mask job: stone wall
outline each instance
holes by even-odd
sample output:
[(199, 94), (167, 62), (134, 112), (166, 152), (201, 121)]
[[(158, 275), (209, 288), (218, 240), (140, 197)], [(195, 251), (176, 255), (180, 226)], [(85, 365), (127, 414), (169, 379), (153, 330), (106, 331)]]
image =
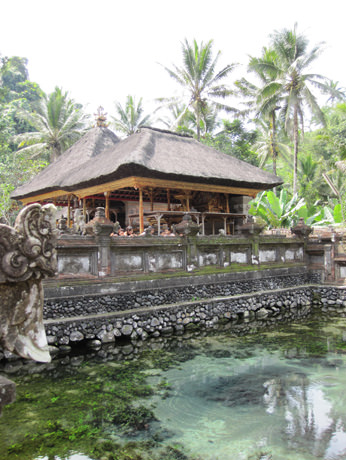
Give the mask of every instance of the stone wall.
[[(48, 341), (51, 345), (65, 348), (82, 341), (91, 346), (98, 346), (105, 343), (111, 343), (122, 339), (141, 340), (151, 337), (158, 337), (181, 333), (192, 328), (208, 328), (220, 323), (230, 322), (235, 325), (242, 321), (250, 325), (261, 319), (263, 325), (268, 325), (281, 320), (292, 320), (303, 317), (309, 314), (314, 304), (318, 305), (318, 300), (315, 299), (315, 290), (309, 286), (301, 288), (290, 288), (263, 294), (249, 294), (230, 298), (214, 299), (182, 303), (168, 306), (152, 307), (147, 309), (102, 315), (91, 315), (86, 318), (74, 318), (62, 320), (51, 320), (46, 322), (46, 328)], [(342, 294), (338, 299), (340, 303), (337, 309), (346, 311), (346, 295)]]
[[(169, 279), (161, 283), (161, 288), (155, 288), (150, 283), (127, 283), (124, 287), (127, 291), (105, 295), (85, 295), (59, 299), (46, 299), (44, 307), (44, 316), (45, 320), (63, 318), (118, 312), (129, 310), (133, 311), (163, 305), (168, 305), (176, 303), (193, 301), (199, 299), (210, 299), (218, 297), (227, 297), (256, 292), (275, 290), (305, 285), (313, 283), (319, 283), (321, 279), (320, 273), (294, 269), (296, 270), (270, 271), (262, 272), (262, 276), (255, 277), (248, 273), (243, 273), (234, 280), (223, 277), (200, 277), (200, 284), (193, 285), (188, 277), (182, 285), (174, 285), (174, 280)], [(174, 286), (169, 287), (170, 281)]]
[(247, 280), (245, 275), (243, 281), (205, 284), (169, 289), (139, 291), (131, 293), (100, 296), (77, 297), (72, 299), (52, 299), (46, 302), (45, 311), (45, 324), (48, 341), (51, 346), (65, 348), (80, 343), (93, 346), (124, 340), (141, 340), (151, 337), (157, 337), (180, 333), (192, 328), (207, 328), (219, 323), (229, 322), (233, 325), (244, 321), (250, 324), (259, 320), (269, 322), (292, 319), (308, 315), (317, 297), (315, 291), (319, 289), (316, 284), (320, 281), (320, 272), (301, 272), (301, 273)]

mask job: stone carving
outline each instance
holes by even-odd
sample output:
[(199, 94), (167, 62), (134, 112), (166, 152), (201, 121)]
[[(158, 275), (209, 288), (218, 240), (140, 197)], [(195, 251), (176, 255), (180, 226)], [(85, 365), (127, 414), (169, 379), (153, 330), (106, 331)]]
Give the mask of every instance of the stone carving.
[(77, 208), (74, 212), (74, 217), (73, 232), (77, 234), (82, 235), (85, 233), (85, 226), (86, 224), (82, 209)]
[(96, 210), (95, 216), (90, 222), (85, 225), (84, 230), (84, 234), (89, 235), (95, 234), (96, 235), (109, 236), (113, 231), (114, 227), (114, 223), (109, 220), (105, 215), (105, 208), (101, 207), (97, 207)]
[(247, 218), (246, 222), (239, 226), (238, 227), (238, 233), (247, 237), (256, 236), (260, 234), (264, 229), (265, 227), (265, 223), (260, 221), (260, 220), (255, 221), (253, 217), (251, 216), (247, 216)]
[(313, 232), (313, 228), (305, 224), (304, 219), (304, 218), (300, 217), (297, 225), (291, 228), (291, 232), (298, 237), (303, 239), (304, 238), (308, 238), (309, 235)]
[(56, 274), (57, 260), (55, 247), (56, 239), (55, 207), (50, 204), (43, 207), (37, 203), (28, 206), (21, 211), (16, 220), (14, 228), (0, 223), (0, 344), (4, 349), (24, 357), (44, 362), (50, 361), (50, 357), (43, 322), (43, 294), (42, 279)]
[(201, 224), (199, 225), (196, 223), (192, 221), (192, 219), (191, 215), (187, 214), (186, 213), (183, 217), (181, 222), (176, 225), (172, 226), (174, 233), (179, 235), (182, 236), (196, 236), (200, 230), (201, 228)]
[(61, 217), (58, 221), (57, 226), (58, 231), (58, 235), (62, 235), (68, 233), (66, 234), (70, 233), (70, 229), (67, 226), (67, 218), (66, 218), (62, 216)]

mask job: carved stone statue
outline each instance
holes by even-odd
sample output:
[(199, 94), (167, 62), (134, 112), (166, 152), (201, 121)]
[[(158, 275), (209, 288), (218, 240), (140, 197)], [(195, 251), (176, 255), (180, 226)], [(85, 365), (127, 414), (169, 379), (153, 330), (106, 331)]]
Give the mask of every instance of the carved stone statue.
[(84, 233), (86, 224), (82, 209), (77, 208), (74, 212), (74, 222), (73, 229), (74, 233), (81, 235)]
[(0, 223), (0, 344), (4, 349), (24, 357), (43, 362), (50, 362), (50, 357), (43, 322), (43, 295), (42, 278), (55, 275), (57, 267), (57, 260), (55, 247), (56, 239), (55, 207), (50, 204), (43, 207), (39, 204), (33, 204), (24, 208), (17, 217), (14, 228)]
[(303, 238), (301, 239), (307, 238), (313, 232), (313, 228), (305, 224), (304, 219), (304, 218), (300, 217), (297, 225), (291, 228), (291, 232), (299, 238)]
[(196, 223), (192, 221), (192, 219), (191, 215), (187, 214), (186, 213), (183, 217), (181, 222), (176, 225), (172, 226), (174, 233), (179, 235), (182, 236), (196, 236), (198, 232), (199, 232), (201, 228), (201, 224), (199, 225)]

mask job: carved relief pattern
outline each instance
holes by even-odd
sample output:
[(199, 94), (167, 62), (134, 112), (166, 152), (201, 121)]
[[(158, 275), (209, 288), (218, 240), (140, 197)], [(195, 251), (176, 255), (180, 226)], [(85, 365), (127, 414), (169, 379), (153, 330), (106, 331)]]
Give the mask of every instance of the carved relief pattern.
[(42, 278), (54, 275), (57, 268), (55, 216), (56, 208), (52, 205), (41, 206), (40, 204), (32, 204), (23, 209), (16, 219), (14, 228), (4, 225), (0, 225), (0, 343), (4, 349), (17, 354), (23, 357), (45, 362), (50, 361), (50, 357), (42, 318), (43, 298)]
[(25, 281), (32, 277), (39, 278), (55, 275), (57, 265), (57, 259), (55, 247), (56, 240), (55, 219), (55, 207), (51, 205), (42, 206), (36, 203), (25, 207), (18, 216), (15, 224), (14, 229), (6, 225), (0, 224), (0, 282), (4, 282)]

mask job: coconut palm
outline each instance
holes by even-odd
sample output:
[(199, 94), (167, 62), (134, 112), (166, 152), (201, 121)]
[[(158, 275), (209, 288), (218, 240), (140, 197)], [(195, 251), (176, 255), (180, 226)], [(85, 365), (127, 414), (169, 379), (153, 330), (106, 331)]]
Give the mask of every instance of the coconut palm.
[(259, 82), (258, 86), (243, 78), (235, 83), (242, 97), (245, 97), (245, 103), (246, 109), (241, 111), (240, 114), (247, 115), (254, 112), (256, 124), (259, 124), (262, 133), (266, 130), (265, 141), (265, 149), (263, 143), (261, 144), (259, 153), (262, 157), (261, 164), (267, 161), (268, 157), (272, 157), (273, 169), (273, 173), (276, 174), (276, 168), (277, 158), (281, 150), (277, 141), (276, 118), (281, 96), (273, 87), (272, 83), (278, 78), (279, 73), (279, 69), (276, 64), (277, 55), (274, 50), (264, 47), (260, 58), (250, 57), (248, 68), (248, 72), (253, 73)]
[[(195, 112), (187, 108), (185, 103), (178, 98), (175, 97), (171, 98), (160, 98), (156, 100), (162, 104), (159, 109), (165, 108), (166, 109), (167, 116), (157, 119), (169, 129), (172, 129), (172, 125), (176, 125), (174, 129), (178, 132), (192, 135), (197, 135), (197, 121)], [(221, 122), (218, 117), (218, 110), (206, 104), (201, 111), (199, 124), (200, 136), (204, 137), (208, 134), (213, 133), (215, 129), (219, 127)]]
[(254, 143), (254, 148), (259, 158), (259, 166), (263, 168), (270, 158), (273, 166), (273, 173), (277, 175), (276, 162), (279, 155), (287, 164), (290, 162), (291, 152), (290, 147), (286, 144), (278, 140), (276, 130), (272, 123), (274, 115), (268, 120), (259, 118), (256, 122), (257, 129), (259, 134), (255, 144)]
[(88, 116), (84, 114), (79, 105), (69, 98), (68, 92), (64, 92), (61, 88), (56, 87), (52, 93), (43, 97), (37, 107), (37, 112), (23, 112), (19, 115), (32, 125), (33, 131), (24, 133), (16, 136), (16, 140), (19, 144), (21, 151), (27, 151), (33, 158), (46, 153), (52, 162), (62, 154), (62, 153), (82, 136), (86, 132)]
[(327, 98), (327, 103), (329, 103), (333, 105), (337, 102), (342, 102), (346, 100), (346, 91), (344, 87), (340, 87), (338, 81), (334, 81), (328, 79), (326, 84), (326, 88), (323, 92), (329, 96), (328, 100)]
[[(172, 69), (164, 67), (171, 77), (186, 91), (187, 95), (185, 99), (185, 111), (190, 110), (194, 112), (196, 119), (197, 139), (200, 140), (201, 124), (201, 120), (203, 116), (203, 110), (205, 111), (207, 106), (214, 109), (230, 111), (235, 110), (219, 101), (234, 93), (229, 86), (221, 82), (232, 72), (235, 66), (234, 64), (227, 65), (219, 71), (215, 71), (221, 52), (219, 51), (214, 59), (212, 52), (213, 40), (209, 40), (205, 45), (202, 41), (199, 45), (195, 39), (191, 45), (186, 38), (182, 44), (183, 66), (181, 67), (174, 65)], [(180, 118), (177, 118), (171, 128), (179, 124)], [(185, 115), (182, 111), (181, 119)]]
[(321, 75), (307, 72), (311, 64), (318, 58), (322, 51), (322, 44), (318, 44), (308, 51), (309, 40), (303, 35), (297, 33), (297, 23), (292, 30), (284, 29), (280, 31), (275, 31), (272, 35), (272, 46), (277, 56), (275, 63), (277, 68), (278, 76), (268, 87), (268, 93), (270, 97), (276, 96), (277, 100), (281, 100), (281, 116), (285, 123), (286, 132), (290, 133), (293, 139), (294, 149), (293, 186), (293, 193), (295, 194), (297, 190), (297, 174), (299, 142), (299, 127), (300, 125), (302, 135), (304, 131), (304, 118), (306, 107), (313, 114), (318, 122), (325, 124), (324, 115), (317, 102), (316, 97), (313, 93), (311, 87), (317, 88), (323, 92), (327, 90), (327, 79)]
[(139, 99), (138, 103), (136, 103), (136, 98), (128, 94), (124, 108), (118, 101), (115, 105), (117, 114), (117, 117), (111, 117), (113, 121), (112, 124), (117, 132), (124, 134), (128, 136), (134, 133), (141, 127), (150, 125), (151, 121), (150, 119), (150, 115), (143, 115), (144, 110), (142, 104), (142, 98)]

